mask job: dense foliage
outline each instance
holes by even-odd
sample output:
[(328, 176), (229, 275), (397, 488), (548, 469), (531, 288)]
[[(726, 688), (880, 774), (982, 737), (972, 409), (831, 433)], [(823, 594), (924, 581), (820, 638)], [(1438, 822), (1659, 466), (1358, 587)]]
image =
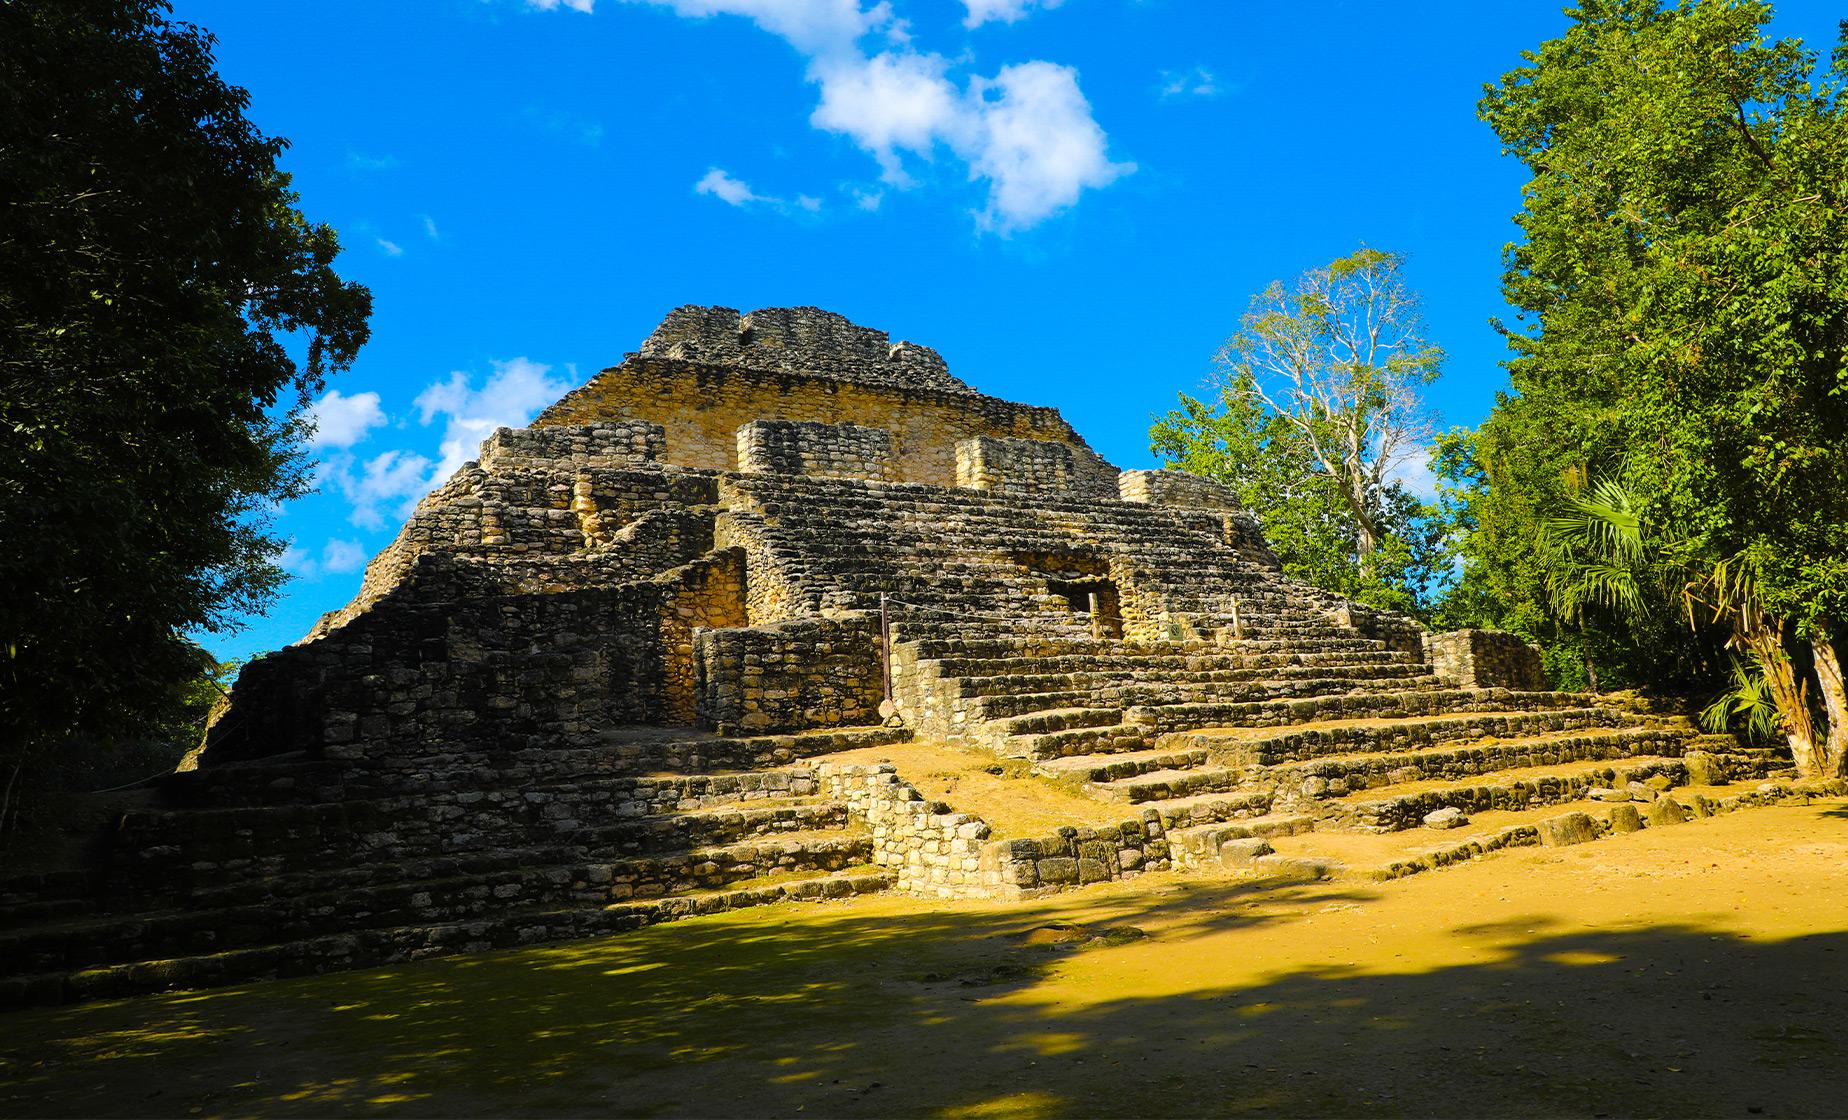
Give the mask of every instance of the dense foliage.
[(332, 269), (339, 247), (333, 230), (305, 220), (276, 161), (285, 143), (263, 135), (244, 116), (249, 96), (217, 77), (208, 34), (170, 19), (158, 0), (14, 0), (0, 5), (0, 545), (0, 745), (8, 754), (0, 782), (12, 782), (26, 753), (49, 745), (142, 736), (189, 703), (188, 689), (216, 669), (186, 634), (213, 630), (269, 601), (281, 577), (266, 511), (306, 488), (300, 412), (327, 372), (347, 366), (366, 338), (371, 295)]
[[(1617, 677), (1644, 682), (1724, 687), (1732, 664), (1717, 652), (1721, 639), (1748, 653), (1767, 675), (1800, 765), (1839, 769), (1844, 755), (1801, 740), (1815, 704), (1844, 717), (1834, 642), (1848, 592), (1848, 119), (1842, 98), (1848, 60), (1827, 67), (1798, 41), (1765, 39), (1766, 4), (1713, 0), (1590, 0), (1572, 13), (1572, 25), (1486, 91), (1481, 114), (1531, 174), (1518, 220), (1523, 237), (1506, 251), (1505, 293), (1520, 319), (1509, 331), (1511, 388), (1479, 431), (1449, 440), (1444, 452), (1463, 505), (1465, 575), (1446, 613), (1452, 620), (1499, 624), (1600, 657)], [(1537, 546), (1548, 526), (1605, 484), (1633, 497), (1641, 547), (1632, 560), (1655, 572), (1641, 601), (1564, 611), (1555, 590), (1583, 576), (1595, 558)], [(1847, 718), (1830, 718), (1832, 740), (1848, 734)]]
[(1417, 296), (1403, 282), (1401, 256), (1366, 248), (1285, 284), (1275, 283), (1254, 298), (1237, 331), (1221, 350), (1209, 400), (1181, 394), (1181, 407), (1158, 419), (1150, 431), (1153, 450), (1168, 466), (1221, 481), (1263, 520), (1265, 532), (1289, 574), (1370, 605), (1427, 616), (1449, 567), (1444, 518), (1395, 479), (1395, 471), (1422, 451), (1430, 429), (1420, 390), (1439, 374), (1443, 352), (1424, 337)]

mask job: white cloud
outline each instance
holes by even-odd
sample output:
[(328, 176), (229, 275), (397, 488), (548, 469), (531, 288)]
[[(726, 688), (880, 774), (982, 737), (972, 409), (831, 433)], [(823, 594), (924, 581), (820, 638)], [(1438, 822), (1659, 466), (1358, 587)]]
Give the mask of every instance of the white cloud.
[(356, 173), (369, 173), (396, 169), (400, 164), (399, 158), (389, 154), (376, 156), (349, 150), (347, 161), (349, 171)]
[(1439, 482), (1431, 464), (1431, 447), (1413, 445), (1405, 457), (1390, 464), (1386, 472), (1387, 482), (1400, 484), (1406, 491), (1426, 502), (1435, 501), (1439, 493)]
[[(860, 0), (628, 0), (665, 7), (684, 17), (740, 16), (786, 41), (808, 58), (808, 80), (819, 86), (819, 101), (809, 120), (816, 128), (847, 136), (877, 161), (884, 182), (901, 190), (917, 185), (903, 162), (907, 154), (927, 161), (946, 148), (967, 165), (970, 178), (988, 184), (988, 205), (977, 215), (979, 228), (1004, 232), (1027, 228), (1074, 204), (1086, 188), (1098, 189), (1135, 170), (1132, 163), (1112, 163), (1106, 154), (1108, 139), (1079, 89), (1077, 70), (1041, 60), (1003, 67), (993, 78), (971, 77), (960, 84), (950, 76), (951, 61), (912, 48), (907, 27), (884, 1), (867, 6)], [(746, 182), (714, 167), (694, 187), (738, 207), (761, 201), (790, 209), (782, 200), (754, 193)], [(966, 0), (969, 27), (993, 20), (1011, 22), (1032, 9), (1055, 7), (1058, 0)], [(869, 55), (860, 44), (877, 33), (885, 47)]]
[(319, 563), (307, 550), (300, 548), (291, 540), (277, 561), (278, 565), (291, 574), (303, 579), (312, 580), (319, 577)]
[[(1111, 163), (1106, 154), (1106, 136), (1092, 117), (1089, 104), (1079, 89), (1075, 69), (1038, 60), (1003, 68), (993, 81), (974, 80), (970, 96), (979, 107), (979, 137), (969, 157), (972, 175), (991, 181), (989, 208), (979, 217), (983, 227), (1007, 230), (1031, 226), (1076, 202), (1083, 187), (1100, 188), (1133, 171), (1135, 165)], [(999, 91), (998, 99), (989, 99), (989, 90)]]
[(437, 241), (441, 239), (441, 235), (437, 224), (431, 216), (427, 215), (423, 215), (421, 219), (424, 231), (427, 237), (432, 241)]
[(878, 210), (883, 202), (884, 192), (849, 187), (848, 192), (854, 200), (857, 207), (863, 211), (874, 212)]
[(328, 573), (343, 573), (358, 570), (365, 562), (365, 553), (359, 541), (351, 540), (330, 539), (324, 547), (321, 562), (321, 569)]
[(735, 207), (741, 207), (753, 202), (776, 201), (754, 193), (747, 183), (733, 177), (720, 168), (712, 167), (694, 186), (695, 193), (714, 196)]
[(326, 472), (354, 508), (348, 518), (353, 524), (369, 530), (384, 529), (387, 521), (384, 507), (390, 505), (399, 516), (407, 515), (417, 500), (433, 486), (432, 461), (425, 456), (393, 448), (363, 462), (356, 474), (352, 459), (330, 460)]
[(375, 238), (378, 248), (389, 257), (401, 257), (404, 252), (403, 248), (394, 242), (383, 238)]
[(1191, 69), (1178, 71), (1166, 70), (1162, 71), (1159, 92), (1163, 100), (1185, 97), (1211, 98), (1217, 96), (1223, 91), (1214, 74), (1204, 66), (1196, 66)]
[(523, 357), (496, 363), (478, 390), (470, 373), (454, 370), (446, 380), (431, 384), (414, 400), (422, 424), (429, 425), (439, 416), (445, 419), (444, 435), (439, 450), (441, 457), (418, 496), (447, 478), (476, 455), (481, 442), (500, 427), (524, 427), (540, 409), (556, 400), (572, 387), (568, 382), (550, 375), (551, 367)]
[(628, 0), (669, 7), (682, 17), (699, 18), (721, 15), (734, 15), (748, 18), (764, 30), (783, 39), (808, 56), (851, 52), (859, 39), (879, 29), (904, 35), (903, 24), (895, 18), (887, 1), (863, 9), (859, 0)]
[(964, 0), (967, 13), (964, 22), (965, 27), (974, 28), (991, 21), (1011, 24), (1023, 18), (1033, 9), (1050, 9), (1058, 7), (1063, 0)]
[(370, 429), (387, 424), (387, 418), (380, 405), (380, 395), (376, 392), (364, 392), (348, 397), (336, 388), (329, 391), (310, 407), (307, 418), (315, 428), (307, 443), (313, 448), (348, 448), (365, 439)]
[(868, 59), (858, 55), (816, 62), (812, 72), (821, 87), (821, 100), (809, 119), (816, 128), (848, 135), (878, 160), (885, 181), (901, 187), (912, 184), (897, 155), (900, 149), (927, 156), (938, 142), (964, 131), (963, 108), (956, 87), (944, 77), (947, 63), (939, 56), (887, 51)]
[(802, 194), (798, 194), (794, 200), (794, 205), (801, 209), (812, 213), (821, 211), (823, 201), (818, 197)]
[(588, 13), (592, 12), (595, 0), (527, 0), (528, 6), (545, 11), (567, 9), (583, 13)]

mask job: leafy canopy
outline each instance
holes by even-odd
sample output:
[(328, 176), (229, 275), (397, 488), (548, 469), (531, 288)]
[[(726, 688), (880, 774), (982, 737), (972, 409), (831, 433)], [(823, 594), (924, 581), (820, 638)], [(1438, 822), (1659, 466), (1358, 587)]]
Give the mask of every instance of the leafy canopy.
[(1403, 281), (1401, 255), (1364, 248), (1285, 284), (1275, 282), (1254, 298), (1237, 331), (1219, 352), (1209, 401), (1181, 393), (1181, 407), (1157, 419), (1151, 430), (1152, 448), (1169, 466), (1221, 481), (1263, 520), (1267, 537), (1289, 573), (1324, 588), (1385, 609), (1424, 613), (1449, 564), (1442, 518), (1394, 479), (1394, 470), (1422, 451), (1431, 431), (1420, 390), (1439, 375), (1444, 353), (1424, 337), (1418, 298)]
[(370, 294), (335, 274), (335, 231), (305, 219), (277, 161), (286, 144), (264, 135), (244, 117), (249, 96), (215, 74), (209, 35), (168, 18), (167, 4), (151, 0), (13, 0), (0, 6), (0, 321), (0, 587), (0, 742), (15, 752), (75, 735), (121, 736), (160, 718), (209, 665), (185, 634), (219, 629), (269, 602), (281, 578), (266, 510), (306, 489), (301, 411), (326, 374), (347, 366), (367, 337)]

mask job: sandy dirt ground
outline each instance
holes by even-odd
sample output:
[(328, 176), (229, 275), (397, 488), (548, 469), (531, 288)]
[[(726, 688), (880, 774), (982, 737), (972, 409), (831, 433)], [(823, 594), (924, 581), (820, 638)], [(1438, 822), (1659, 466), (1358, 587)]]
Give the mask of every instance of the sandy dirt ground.
[(891, 898), (759, 908), (591, 943), (448, 959), (385, 969), (0, 1016), (0, 1112), (8, 1116), (425, 1115), (852, 1116), (1841, 1116), (1848, 1112), (1848, 805), (1820, 803), (1731, 814), (1564, 849), (1524, 849), (1387, 884), (1347, 881), (1291, 886), (1165, 875), (1024, 904), (934, 904)]

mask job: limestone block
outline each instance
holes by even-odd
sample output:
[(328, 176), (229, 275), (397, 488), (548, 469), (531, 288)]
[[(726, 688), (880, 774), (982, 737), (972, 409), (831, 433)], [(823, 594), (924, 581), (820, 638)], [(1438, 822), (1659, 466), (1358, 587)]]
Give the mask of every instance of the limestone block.
[(1427, 814), (1422, 818), (1424, 826), (1432, 829), (1443, 830), (1461, 827), (1468, 824), (1468, 818), (1461, 809), (1454, 807), (1446, 807)]
[(1597, 822), (1585, 812), (1570, 812), (1540, 821), (1539, 826), (1541, 841), (1546, 846), (1568, 846), (1595, 840), (1601, 833)]
[(1628, 833), (1637, 831), (1645, 827), (1641, 815), (1633, 804), (1619, 804), (1612, 807), (1609, 818), (1612, 830), (1619, 833)]
[(1673, 798), (1668, 796), (1661, 796), (1650, 802), (1644, 812), (1650, 826), (1657, 826), (1682, 823), (1691, 818), (1689, 812)]

